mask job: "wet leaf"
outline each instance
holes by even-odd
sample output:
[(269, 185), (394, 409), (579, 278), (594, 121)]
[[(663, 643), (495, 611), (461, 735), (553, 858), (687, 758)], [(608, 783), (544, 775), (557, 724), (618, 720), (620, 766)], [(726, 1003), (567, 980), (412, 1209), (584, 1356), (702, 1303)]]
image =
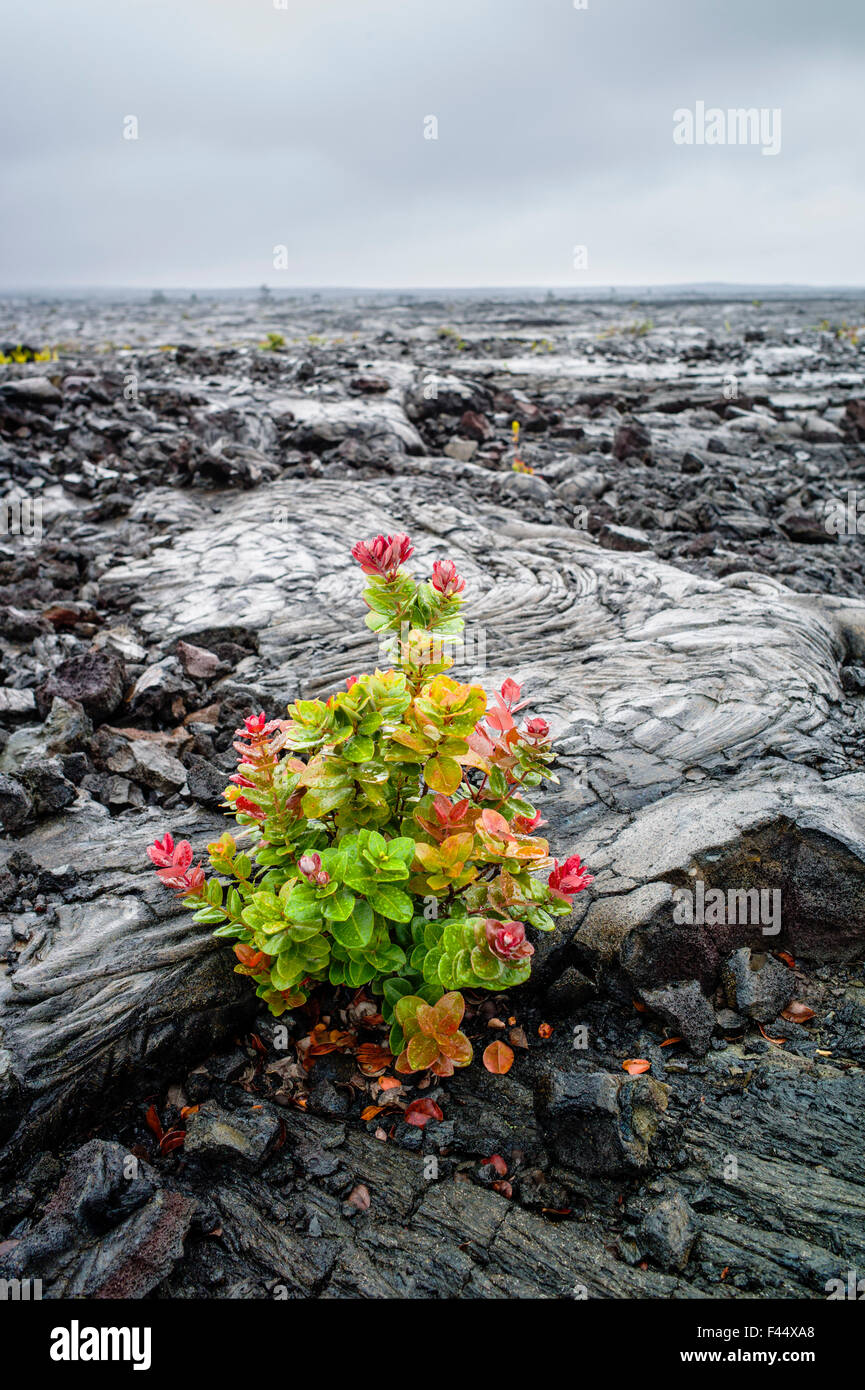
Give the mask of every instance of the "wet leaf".
[(514, 1061), (514, 1054), (511, 1048), (499, 1041), (495, 1041), (487, 1046), (483, 1054), (483, 1064), (488, 1071), (495, 1075), (504, 1075), (509, 1071)]
[(542, 1038), (546, 1039), (552, 1036), (554, 1030), (552, 1025), (546, 1022), (542, 1022), (538, 1028), (538, 1035)]
[(439, 1106), (429, 1096), (414, 1101), (407, 1107), (404, 1116), (405, 1122), (410, 1125), (422, 1128), (428, 1123), (430, 1119), (437, 1121), (443, 1121), (443, 1113)]
[(364, 1184), (360, 1183), (354, 1187), (346, 1200), (348, 1204), (353, 1206), (360, 1211), (365, 1211), (369, 1209), (371, 1204), (371, 1197), (368, 1189)]
[(636, 1075), (644, 1073), (650, 1070), (651, 1066), (651, 1062), (646, 1059), (627, 1059), (622, 1063), (622, 1067), (629, 1075)]
[(512, 1046), (522, 1049), (528, 1049), (528, 1042), (525, 1030), (521, 1027), (510, 1029), (509, 1036), (509, 1041)]
[(673, 1036), (662, 1041), (659, 1045), (663, 1048), (681, 1042), (683, 1039), (679, 1036)]
[(508, 1169), (508, 1165), (501, 1155), (495, 1154), (488, 1158), (482, 1160), (482, 1166), (492, 1166), (497, 1174), (502, 1178), (506, 1176)]
[(792, 1000), (781, 1013), (781, 1017), (789, 1021), (801, 1024), (806, 1022), (815, 1017), (815, 1011), (800, 1001)]
[(780, 951), (775, 953), (778, 959), (785, 963), (789, 968), (794, 969), (796, 968), (796, 963), (794, 957), (788, 952), (784, 951)]
[(157, 1141), (161, 1142), (164, 1135), (164, 1131), (155, 1106), (151, 1105), (148, 1109), (145, 1116), (145, 1120), (148, 1126), (156, 1137)]
[(774, 1038), (768, 1035), (763, 1028), (762, 1024), (758, 1024), (759, 1030), (763, 1037), (772, 1044), (781, 1046), (786, 1042), (786, 1038)]

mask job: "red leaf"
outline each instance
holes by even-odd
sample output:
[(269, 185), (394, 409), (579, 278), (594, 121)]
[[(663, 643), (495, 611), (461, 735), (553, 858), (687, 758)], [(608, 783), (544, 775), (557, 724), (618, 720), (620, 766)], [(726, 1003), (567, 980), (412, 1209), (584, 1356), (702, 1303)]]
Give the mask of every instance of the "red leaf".
[(186, 1135), (185, 1131), (174, 1129), (164, 1135), (159, 1145), (160, 1153), (166, 1154), (177, 1148), (182, 1147), (185, 1142)]
[(443, 1120), (443, 1113), (439, 1106), (428, 1096), (414, 1101), (407, 1107), (404, 1116), (405, 1122), (411, 1125), (422, 1128), (432, 1119), (439, 1121)]
[(488, 1045), (483, 1054), (483, 1064), (488, 1071), (495, 1075), (504, 1075), (509, 1071), (514, 1061), (514, 1054), (511, 1048), (499, 1040)]
[(507, 1173), (507, 1164), (500, 1154), (495, 1154), (488, 1158), (482, 1160), (482, 1166), (492, 1165), (500, 1178), (504, 1178)]
[(492, 1184), (494, 1190), (498, 1192), (506, 1198), (512, 1198), (513, 1194), (513, 1189), (510, 1182), (503, 1180), (499, 1180)]
[(545, 1039), (551, 1037), (554, 1031), (552, 1025), (546, 1022), (542, 1022), (538, 1028), (538, 1034), (540, 1037)]
[(154, 1134), (158, 1142), (161, 1142), (164, 1136), (164, 1131), (155, 1106), (151, 1105), (148, 1109), (145, 1116), (145, 1120), (148, 1126)]

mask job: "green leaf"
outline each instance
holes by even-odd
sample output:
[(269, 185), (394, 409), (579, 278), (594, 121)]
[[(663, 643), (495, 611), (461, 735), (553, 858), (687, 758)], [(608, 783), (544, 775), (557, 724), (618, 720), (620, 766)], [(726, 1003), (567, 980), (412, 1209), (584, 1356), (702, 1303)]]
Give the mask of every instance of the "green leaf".
[(400, 922), (409, 922), (413, 915), (414, 909), (411, 897), (400, 889), (388, 883), (383, 883), (377, 885), (366, 894), (367, 899), (374, 910), (387, 919)]
[(319, 905), (325, 918), (333, 922), (341, 922), (349, 918), (355, 905), (356, 897), (345, 887), (338, 889), (333, 895), (323, 898)]
[(356, 763), (363, 763), (368, 762), (373, 758), (375, 751), (374, 741), (371, 737), (363, 735), (357, 735), (347, 741), (341, 751), (342, 756), (349, 761)]
[(356, 912), (345, 919), (332, 921), (330, 928), (333, 938), (349, 951), (359, 951), (365, 949), (370, 944), (373, 935), (374, 919), (372, 911), (367, 904), (363, 904), (368, 910), (368, 917), (361, 913)]
[(452, 758), (445, 756), (436, 756), (429, 759), (424, 767), (424, 777), (428, 785), (435, 791), (447, 795), (452, 795), (459, 787), (462, 780), (462, 770), (459, 764)]

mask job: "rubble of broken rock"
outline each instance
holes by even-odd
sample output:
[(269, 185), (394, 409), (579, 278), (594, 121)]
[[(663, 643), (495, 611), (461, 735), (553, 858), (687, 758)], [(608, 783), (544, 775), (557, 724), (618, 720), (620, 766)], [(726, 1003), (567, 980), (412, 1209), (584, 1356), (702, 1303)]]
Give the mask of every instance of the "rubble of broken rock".
[[(0, 365), (0, 455), (7, 529), (0, 538), (0, 1237), (0, 1276), (41, 1278), (47, 1296), (264, 1297), (821, 1297), (827, 1281), (865, 1262), (865, 966), (865, 539), (853, 528), (826, 529), (827, 505), (854, 516), (865, 460), (865, 366), (851, 301), (621, 305), (560, 300), (366, 300), (8, 303), (0, 307), (5, 347), (53, 348), (53, 359)], [(533, 981), (508, 997), (470, 995), (467, 1023), (477, 1062), (449, 1080), (392, 1077), (372, 999), (322, 989), (307, 1011), (267, 1017), (221, 946), (154, 879), (143, 847), (168, 828), (200, 849), (221, 830), (220, 797), (233, 766), (232, 733), (245, 714), (331, 691), (375, 660), (348, 551), (357, 537), (400, 529), (412, 533), (420, 562), (452, 554), (473, 595), (461, 676), (520, 680), (557, 740), (559, 782), (542, 801), (553, 854), (581, 853), (596, 879), (562, 927), (537, 941)], [(693, 885), (780, 892), (780, 926), (679, 924), (675, 894)], [(516, 1054), (507, 1076), (486, 1073), (479, 1054), (496, 1038)]]

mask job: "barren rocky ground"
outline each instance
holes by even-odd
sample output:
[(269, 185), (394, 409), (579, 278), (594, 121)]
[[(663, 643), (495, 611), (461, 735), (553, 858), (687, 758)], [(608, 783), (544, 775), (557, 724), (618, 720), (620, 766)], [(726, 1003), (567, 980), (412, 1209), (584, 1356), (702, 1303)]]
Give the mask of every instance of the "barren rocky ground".
[[(318, 1297), (824, 1298), (827, 1281), (865, 1267), (865, 931), (865, 541), (855, 523), (865, 504), (865, 305), (851, 300), (659, 303), (359, 298), (0, 303), (0, 375), (0, 454), (5, 522), (0, 559), (0, 1276), (42, 1278), (47, 1296)], [(580, 853), (596, 877), (572, 918), (539, 944), (532, 982), (508, 997), (473, 997), (467, 1029), (475, 1042), (509, 1037), (518, 1059), (505, 1078), (475, 1066), (436, 1086), (383, 1092), (356, 1047), (380, 1040), (365, 1002), (339, 990), (279, 1022), (262, 1015), (229, 954), (156, 883), (144, 847), (167, 828), (201, 848), (218, 833), (234, 728), (245, 714), (331, 691), (376, 660), (348, 550), (356, 539), (399, 529), (412, 534), (420, 561), (451, 555), (469, 581), (471, 645), (456, 673), (495, 688), (507, 674), (520, 681), (557, 738), (560, 783), (543, 805), (553, 854)], [(694, 886), (780, 894), (779, 922), (679, 923), (676, 892)], [(419, 1129), (401, 1119), (407, 1101), (432, 1096), (444, 1117)]]

